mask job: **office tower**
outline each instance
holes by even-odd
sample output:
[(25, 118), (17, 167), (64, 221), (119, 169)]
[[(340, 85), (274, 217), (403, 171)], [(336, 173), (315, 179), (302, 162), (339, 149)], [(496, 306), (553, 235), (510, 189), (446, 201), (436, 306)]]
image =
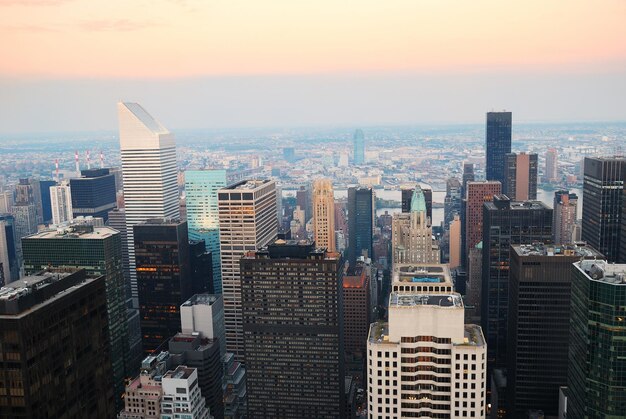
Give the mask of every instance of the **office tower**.
[(583, 259), (593, 259), (603, 257), (598, 252), (587, 246), (548, 245), (540, 244), (512, 245), (511, 252), (509, 298), (509, 333), (508, 340), (507, 397), (508, 411), (511, 417), (524, 417), (529, 410), (538, 409), (543, 411), (546, 416), (556, 416), (558, 412), (558, 397), (559, 387), (567, 385), (571, 287), (573, 268), (572, 264)]
[(394, 214), (392, 222), (392, 241), (393, 263), (439, 263), (440, 252), (439, 247), (432, 235), (432, 230), (429, 219), (426, 214), (426, 205), (423, 192), (418, 184), (414, 191), (411, 204), (411, 210), (409, 214), (403, 213)]
[(517, 201), (532, 200), (537, 199), (537, 154), (527, 154), (523, 153), (508, 153), (505, 157), (505, 182), (503, 185), (503, 193), (513, 200)]
[(20, 269), (16, 246), (14, 218), (9, 214), (0, 214), (0, 286), (3, 286), (19, 278)]
[(575, 241), (573, 238), (574, 230), (577, 219), (577, 205), (578, 199), (577, 195), (566, 190), (555, 191), (553, 209), (553, 242), (561, 244), (569, 244)]
[(582, 222), (582, 240), (586, 242), (604, 255), (609, 262), (617, 262), (619, 258), (621, 226), (621, 218), (623, 210), (623, 190), (626, 177), (626, 159), (621, 157), (608, 158), (602, 157), (585, 157), (584, 171)]
[(513, 202), (504, 195), (495, 195), (492, 202), (484, 203), (483, 209), (482, 254), (483, 258), (482, 275), (481, 314), (482, 326), (487, 339), (488, 355), (488, 362), (491, 373), (493, 367), (505, 367), (507, 363), (507, 354), (506, 347), (508, 326), (507, 322), (508, 310), (510, 251), (510, 245), (531, 244), (535, 242), (550, 243), (552, 235), (552, 210), (540, 201)]
[(557, 181), (559, 177), (558, 174), (558, 169), (557, 150), (554, 148), (549, 148), (546, 152), (545, 163), (545, 170), (544, 181), (549, 183)]
[(313, 186), (313, 212), (314, 238), (315, 242), (318, 247), (326, 248), (330, 252), (335, 252), (336, 248), (335, 243), (335, 219), (334, 198), (332, 182), (330, 179), (319, 179), (314, 181)]
[(73, 218), (72, 205), (72, 199), (69, 182), (63, 181), (58, 185), (50, 187), (50, 198), (52, 214), (52, 223), (56, 225), (71, 222)]
[(462, 185), (462, 196), (466, 195), (465, 194), (465, 189), (468, 181), (475, 181), (474, 168), (474, 164), (465, 162), (466, 163), (463, 163)]
[[(414, 192), (416, 188), (412, 186), (405, 185), (401, 187), (402, 213), (409, 213), (411, 210), (411, 204)], [(426, 212), (428, 217), (432, 220), (432, 189), (428, 188), (422, 188), (418, 185), (417, 185), (421, 190), (424, 197), (426, 208)]]
[(222, 292), (219, 219), (217, 190), (226, 187), (226, 170), (203, 170), (201, 171), (185, 171), (185, 190), (187, 209), (187, 219), (189, 230), (189, 236), (191, 240), (204, 240), (206, 248), (212, 255), (213, 277), (213, 292), (218, 294)]
[(355, 377), (359, 383), (364, 384), (364, 364), (366, 357), (366, 344), (371, 316), (371, 298), (369, 266), (359, 262), (356, 267), (350, 268), (343, 278), (343, 332), (346, 375)]
[(241, 283), (239, 261), (246, 252), (261, 248), (277, 237), (277, 231), (275, 182), (271, 180), (244, 180), (218, 191), (218, 199), (220, 234), (220, 244), (222, 275), (222, 286), (223, 292), (227, 351), (235, 354), (239, 361), (245, 362), (242, 316)]
[(207, 293), (214, 293), (213, 269), (212, 256), (211, 252), (206, 250), (205, 242), (203, 240), (199, 241), (190, 240), (189, 244), (190, 258), (190, 276), (192, 287), (192, 294)]
[(453, 219), (449, 225), (449, 261), (450, 269), (455, 269), (461, 265), (461, 223), (459, 215), (455, 214)]
[(125, 285), (125, 297), (128, 302), (128, 307), (132, 307), (132, 297), (130, 279), (129, 265), (127, 239), (127, 235), (125, 213), (125, 208), (117, 209), (117, 208), (109, 212), (108, 221), (108, 225), (112, 228), (119, 231), (122, 242), (122, 263)]
[(24, 238), (22, 242), (25, 274), (33, 274), (51, 266), (61, 268), (69, 267), (76, 268), (84, 268), (89, 275), (105, 276), (106, 298), (108, 317), (108, 330), (113, 373), (113, 382), (115, 386), (116, 404), (124, 390), (124, 377), (134, 375), (141, 357), (136, 346), (134, 354), (130, 349), (127, 320), (121, 253), (122, 242), (119, 232), (109, 227), (96, 227), (85, 225), (71, 225), (60, 230), (56, 229), (45, 230)]
[(303, 227), (312, 216), (312, 201), (310, 195), (308, 186), (300, 186), (299, 190), (296, 193), (296, 201), (297, 205), (300, 209), (304, 211), (304, 218)]
[(342, 322), (342, 301), (341, 294), (343, 266), (341, 255), (316, 248), (313, 242), (277, 240), (265, 249), (248, 254), (241, 259), (241, 287), (246, 358), (248, 401), (249, 412), (256, 417), (272, 417), (299, 418), (305, 416), (320, 418), (334, 418), (343, 417), (344, 390), (345, 380), (343, 361)]
[(35, 215), (35, 224), (39, 224), (43, 223), (43, 212), (41, 190), (39, 181), (31, 178), (21, 178), (15, 188), (15, 204), (23, 205), (27, 205), (31, 204), (34, 205)]
[(198, 371), (194, 368), (189, 368), (185, 366), (178, 366), (175, 370), (167, 372), (162, 379), (162, 386), (163, 394), (161, 400), (161, 419), (180, 417), (187, 419), (209, 419), (211, 416), (203, 398), (198, 383)]
[(123, 179), (123, 190), (128, 242), (129, 268), (133, 306), (137, 307), (138, 296), (135, 264), (134, 225), (148, 219), (165, 217), (178, 218), (179, 209), (175, 139), (173, 135), (142, 108), (139, 104), (119, 102), (118, 107), (119, 130)]
[(14, 200), (13, 191), (0, 191), (0, 214), (9, 213), (11, 213), (11, 210), (14, 203)]
[(81, 177), (70, 179), (73, 212), (74, 216), (87, 216), (100, 217), (107, 221), (109, 212), (116, 208), (117, 204), (116, 197), (116, 187), (114, 174), (110, 173), (110, 169), (104, 168), (98, 169), (81, 170)]
[(283, 159), (287, 161), (288, 162), (293, 162), (296, 160), (295, 155), (295, 148), (293, 147), (285, 147), (287, 148), (283, 148)]
[(88, 277), (85, 270), (62, 269), (63, 271), (48, 271), (25, 277), (0, 290), (0, 380), (0, 418), (25, 418), (46, 417), (63, 419), (89, 417), (108, 418), (115, 417), (114, 397), (111, 364), (111, 357), (107, 321), (105, 277)]
[(402, 185), (401, 188), (401, 213), (409, 213), (411, 206), (411, 202), (414, 190), (415, 189), (413, 185)]
[(24, 237), (36, 232), (38, 224), (37, 219), (37, 214), (35, 205), (31, 203), (17, 203), (12, 207), (12, 211), (11, 213), (14, 219), (15, 234), (16, 242), (16, 247), (18, 254), (18, 261), (21, 261), (21, 239)]
[(393, 289), (389, 298), (388, 323), (378, 322), (371, 325), (367, 344), (368, 352), (368, 409), (370, 418), (439, 417), (484, 417), (485, 405), (485, 375), (486, 367), (484, 338), (480, 326), (464, 324), (464, 307), (460, 294), (453, 292), (449, 271), (445, 265), (426, 265), (403, 267), (401, 272), (394, 273)]
[(461, 200), (462, 202), (462, 185), (458, 178), (452, 177), (447, 180), (446, 185), (446, 195), (444, 199), (444, 228), (448, 229), (450, 224), (453, 220), (456, 213), (460, 216), (462, 207)]
[(172, 336), (179, 331), (180, 319), (179, 306), (191, 296), (192, 285), (190, 275), (190, 254), (187, 227), (187, 223), (178, 219), (156, 218), (134, 225), (134, 236), (139, 304), (143, 349), (146, 354), (157, 349)]
[(485, 165), (486, 173), (486, 180), (491, 181), (500, 181), (503, 186), (506, 182), (505, 163), (507, 153), (511, 153), (511, 146), (512, 112), (488, 112), (486, 116), (486, 161)]
[(357, 129), (354, 134), (353, 138), (354, 144), (354, 165), (360, 165), (364, 164), (365, 160), (365, 139), (363, 131), (361, 129)]
[(117, 416), (118, 419), (161, 419), (161, 402), (163, 391), (161, 382), (162, 378), (168, 370), (169, 353), (163, 351), (157, 355), (149, 355), (142, 361), (141, 366), (140, 374), (127, 384), (124, 399), (125, 407)]
[(626, 400), (624, 396), (624, 383), (626, 379), (626, 373), (624, 353), (626, 352), (626, 325), (623, 319), (626, 315), (626, 283), (624, 279), (626, 272), (626, 264), (613, 264), (603, 260), (583, 260), (574, 264), (571, 291), (570, 344), (568, 378), (568, 407), (567, 416), (573, 418), (615, 418), (622, 417), (626, 411)]
[(426, 214), (427, 216), (431, 221), (432, 224), (432, 190), (430, 187), (426, 187), (421, 189), (424, 196), (426, 208)]
[(467, 261), (468, 282), (466, 288), (466, 316), (476, 322), (481, 322), (481, 302), (482, 280), (482, 241), (469, 250)]
[(49, 223), (52, 219), (52, 211), (50, 191), (50, 187), (55, 186), (58, 182), (51, 180), (39, 180), (41, 198), (42, 208), (42, 219), (43, 223)]
[(483, 204), (492, 200), (493, 196), (501, 193), (501, 186), (500, 182), (494, 181), (485, 181), (479, 182), (469, 181), (466, 186), (465, 207), (465, 218), (464, 222), (465, 226), (465, 256), (469, 255), (469, 251), (482, 240), (483, 226)]
[(373, 258), (373, 235), (375, 206), (373, 189), (366, 187), (352, 187), (348, 189), (348, 200), (347, 204), (348, 214), (348, 247), (347, 251), (349, 265), (355, 266), (357, 258), (366, 253), (368, 258)]

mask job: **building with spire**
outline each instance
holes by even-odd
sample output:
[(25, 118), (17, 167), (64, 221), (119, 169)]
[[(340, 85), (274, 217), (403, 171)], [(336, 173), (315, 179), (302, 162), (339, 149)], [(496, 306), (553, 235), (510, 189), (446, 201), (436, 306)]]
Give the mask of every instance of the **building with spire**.
[(422, 189), (418, 185), (415, 189), (411, 201), (410, 212), (395, 214), (392, 221), (392, 240), (393, 264), (416, 263), (439, 263), (440, 257), (439, 246), (433, 238), (431, 224), (429, 217), (427, 216), (426, 203)]

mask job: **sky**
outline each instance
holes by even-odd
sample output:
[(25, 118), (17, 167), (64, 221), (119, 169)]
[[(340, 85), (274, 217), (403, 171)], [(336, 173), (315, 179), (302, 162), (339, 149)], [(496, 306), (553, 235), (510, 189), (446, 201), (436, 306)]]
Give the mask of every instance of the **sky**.
[(0, 133), (116, 129), (115, 101), (138, 101), (168, 128), (193, 128), (308, 125), (358, 125), (483, 122), (486, 110), (512, 110), (516, 121), (626, 121), (626, 2), (622, 0), (585, 1), (581, 0), (507, 2), (492, 0), (297, 1), (291, 0), (0, 0)]

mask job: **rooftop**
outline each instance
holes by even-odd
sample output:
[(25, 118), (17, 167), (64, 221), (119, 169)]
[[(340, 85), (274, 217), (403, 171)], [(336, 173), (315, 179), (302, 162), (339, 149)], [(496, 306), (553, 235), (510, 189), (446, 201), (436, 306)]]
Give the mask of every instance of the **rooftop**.
[(155, 134), (167, 134), (170, 132), (157, 121), (140, 105), (136, 103), (128, 102), (124, 102), (119, 105), (124, 107), (128, 110), (147, 128)]
[(483, 346), (485, 345), (485, 341), (481, 326), (470, 324), (466, 324), (464, 327), (464, 343), (456, 345)]
[(435, 306), (443, 308), (453, 307), (456, 308), (462, 308), (463, 306), (462, 300), (460, 294), (455, 293), (435, 294), (420, 294), (422, 293), (411, 294), (392, 292), (390, 295), (389, 307), (406, 307), (429, 306)]
[(602, 282), (618, 286), (626, 286), (626, 264), (617, 264), (609, 263), (603, 260), (584, 259), (575, 263), (575, 266), (586, 274), (590, 280)]
[(546, 204), (540, 201), (512, 201), (505, 195), (495, 195), (493, 202), (485, 202), (485, 206), (490, 210), (508, 209), (518, 211), (536, 210), (545, 209), (551, 209)]
[(551, 256), (560, 257), (567, 256), (569, 257), (574, 256), (584, 258), (602, 258), (603, 255), (583, 242), (573, 244), (557, 245), (547, 245), (540, 242), (530, 244), (528, 245), (516, 245), (512, 246), (517, 255), (522, 256)]
[(399, 264), (394, 267), (392, 276), (393, 282), (414, 283), (451, 283), (450, 271), (447, 265), (443, 264)]
[(171, 371), (171, 370), (166, 373), (163, 377), (163, 379), (187, 379), (192, 375), (195, 370), (195, 368), (190, 368), (180, 365), (182, 366), (178, 366), (175, 370)]
[(266, 179), (260, 180), (253, 179), (249, 180), (245, 180), (235, 183), (224, 188), (221, 190), (253, 190), (270, 182), (272, 180)]
[(195, 294), (181, 305), (186, 307), (196, 305), (205, 305), (210, 306), (217, 302), (220, 296), (211, 294)]
[(26, 237), (23, 239), (101, 239), (106, 238), (119, 233), (118, 231), (110, 227), (103, 226), (99, 227), (85, 224), (70, 224), (70, 225), (57, 228), (44, 230)]

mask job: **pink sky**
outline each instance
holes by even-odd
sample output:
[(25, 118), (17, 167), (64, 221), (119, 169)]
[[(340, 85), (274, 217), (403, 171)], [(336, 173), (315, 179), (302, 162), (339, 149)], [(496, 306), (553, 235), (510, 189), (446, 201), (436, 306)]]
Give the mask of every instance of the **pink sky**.
[(550, 71), (622, 71), (626, 65), (626, 0), (578, 1), (417, 0), (302, 1), (292, 0), (131, 0), (0, 0), (0, 77), (53, 78), (111, 77), (146, 78), (249, 74), (301, 74), (415, 72), (490, 72), (502, 69), (537, 72)]

